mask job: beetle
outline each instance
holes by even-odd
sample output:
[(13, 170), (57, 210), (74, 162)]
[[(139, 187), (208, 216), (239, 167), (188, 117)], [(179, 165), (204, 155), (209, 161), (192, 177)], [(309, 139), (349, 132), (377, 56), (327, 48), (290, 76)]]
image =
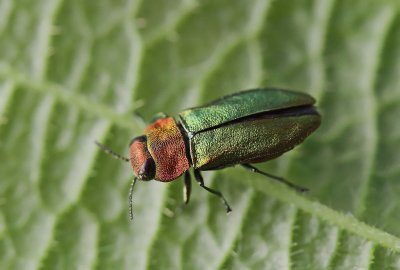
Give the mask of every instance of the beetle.
[(250, 164), (263, 162), (274, 159), (295, 147), (319, 127), (322, 119), (314, 106), (315, 100), (310, 95), (294, 91), (274, 88), (261, 88), (241, 91), (221, 98), (199, 107), (190, 108), (180, 112), (176, 119), (162, 113), (150, 124), (144, 130), (144, 134), (132, 139), (129, 145), (129, 158), (124, 157), (96, 141), (97, 145), (106, 152), (118, 158), (130, 163), (135, 176), (132, 182), (129, 193), (129, 218), (133, 220), (132, 201), (133, 190), (137, 180), (148, 181), (152, 179), (163, 182), (170, 182), (184, 174), (184, 204), (189, 203), (191, 192), (191, 177), (188, 168), (193, 167), (194, 178), (202, 188), (220, 198), (224, 205), (227, 213), (233, 211), (221, 192), (205, 185), (200, 171), (215, 170), (237, 165), (285, 184), (299, 192), (307, 191), (307, 189), (296, 185), (283, 178), (262, 171)]

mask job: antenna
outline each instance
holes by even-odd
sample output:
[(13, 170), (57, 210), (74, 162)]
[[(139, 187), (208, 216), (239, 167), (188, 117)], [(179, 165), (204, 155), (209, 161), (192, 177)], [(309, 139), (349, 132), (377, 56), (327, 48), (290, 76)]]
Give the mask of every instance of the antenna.
[(135, 177), (132, 182), (129, 193), (128, 203), (129, 205), (129, 218), (132, 222), (133, 218), (133, 191), (135, 184), (137, 180), (137, 178)]
[[(130, 161), (130, 159), (123, 156), (113, 151), (113, 150), (102, 144), (97, 141), (94, 143), (106, 153), (120, 160), (122, 160), (128, 162)], [(132, 222), (133, 218), (133, 192), (135, 184), (136, 184), (137, 178), (135, 177), (132, 182), (130, 187), (129, 194), (129, 198), (128, 202), (129, 208), (129, 218)]]
[(100, 148), (106, 153), (120, 160), (122, 160), (128, 162), (130, 161), (130, 159), (123, 156), (113, 151), (113, 150), (102, 144), (97, 141), (95, 141), (95, 144)]

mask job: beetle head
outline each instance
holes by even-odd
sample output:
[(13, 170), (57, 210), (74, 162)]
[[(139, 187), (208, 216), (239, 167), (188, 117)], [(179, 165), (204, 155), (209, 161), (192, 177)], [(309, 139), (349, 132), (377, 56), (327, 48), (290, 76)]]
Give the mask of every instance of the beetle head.
[(129, 157), (132, 168), (135, 175), (141, 180), (148, 181), (154, 179), (156, 171), (156, 165), (147, 147), (147, 141), (146, 136), (140, 136), (133, 139), (130, 144)]

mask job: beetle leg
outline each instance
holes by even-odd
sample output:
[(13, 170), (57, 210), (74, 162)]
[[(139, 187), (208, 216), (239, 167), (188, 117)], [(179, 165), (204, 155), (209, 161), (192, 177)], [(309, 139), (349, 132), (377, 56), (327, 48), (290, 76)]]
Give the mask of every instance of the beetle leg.
[(197, 181), (202, 188), (215, 195), (219, 197), (223, 203), (225, 207), (227, 213), (231, 212), (232, 210), (228, 203), (221, 192), (218, 191), (210, 188), (204, 185), (204, 181), (202, 176), (201, 175), (199, 170), (194, 170), (194, 173), (196, 181)]
[(191, 177), (188, 169), (185, 173), (184, 178), (184, 184), (183, 193), (184, 203), (186, 206), (189, 202), (191, 193)]
[(152, 116), (151, 121), (148, 123), (152, 123), (160, 119), (168, 117), (169, 116), (165, 113), (163, 112), (160, 112), (156, 113), (156, 114)]
[(150, 124), (154, 122), (159, 119), (164, 118), (169, 116), (163, 112), (159, 112), (152, 116), (153, 117), (149, 120), (151, 121), (146, 121), (145, 119), (139, 112), (135, 111), (134, 110), (133, 115), (137, 118), (138, 118), (144, 123)]
[(282, 183), (299, 192), (305, 192), (309, 190), (309, 189), (292, 183), (285, 179), (285, 178), (277, 176), (264, 172), (249, 164), (241, 164), (243, 167), (255, 173), (257, 173), (268, 177), (272, 179)]
[(146, 122), (144, 118), (139, 112), (135, 111), (133, 111), (133, 116), (140, 119), (142, 122)]

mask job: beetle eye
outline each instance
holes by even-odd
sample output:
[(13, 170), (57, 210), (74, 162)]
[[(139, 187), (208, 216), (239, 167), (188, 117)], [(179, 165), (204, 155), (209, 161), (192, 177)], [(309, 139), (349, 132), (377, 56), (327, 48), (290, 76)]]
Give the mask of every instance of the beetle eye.
[(156, 168), (154, 160), (152, 158), (148, 158), (143, 164), (140, 168), (140, 169), (138, 173), (138, 178), (145, 181), (154, 179)]

